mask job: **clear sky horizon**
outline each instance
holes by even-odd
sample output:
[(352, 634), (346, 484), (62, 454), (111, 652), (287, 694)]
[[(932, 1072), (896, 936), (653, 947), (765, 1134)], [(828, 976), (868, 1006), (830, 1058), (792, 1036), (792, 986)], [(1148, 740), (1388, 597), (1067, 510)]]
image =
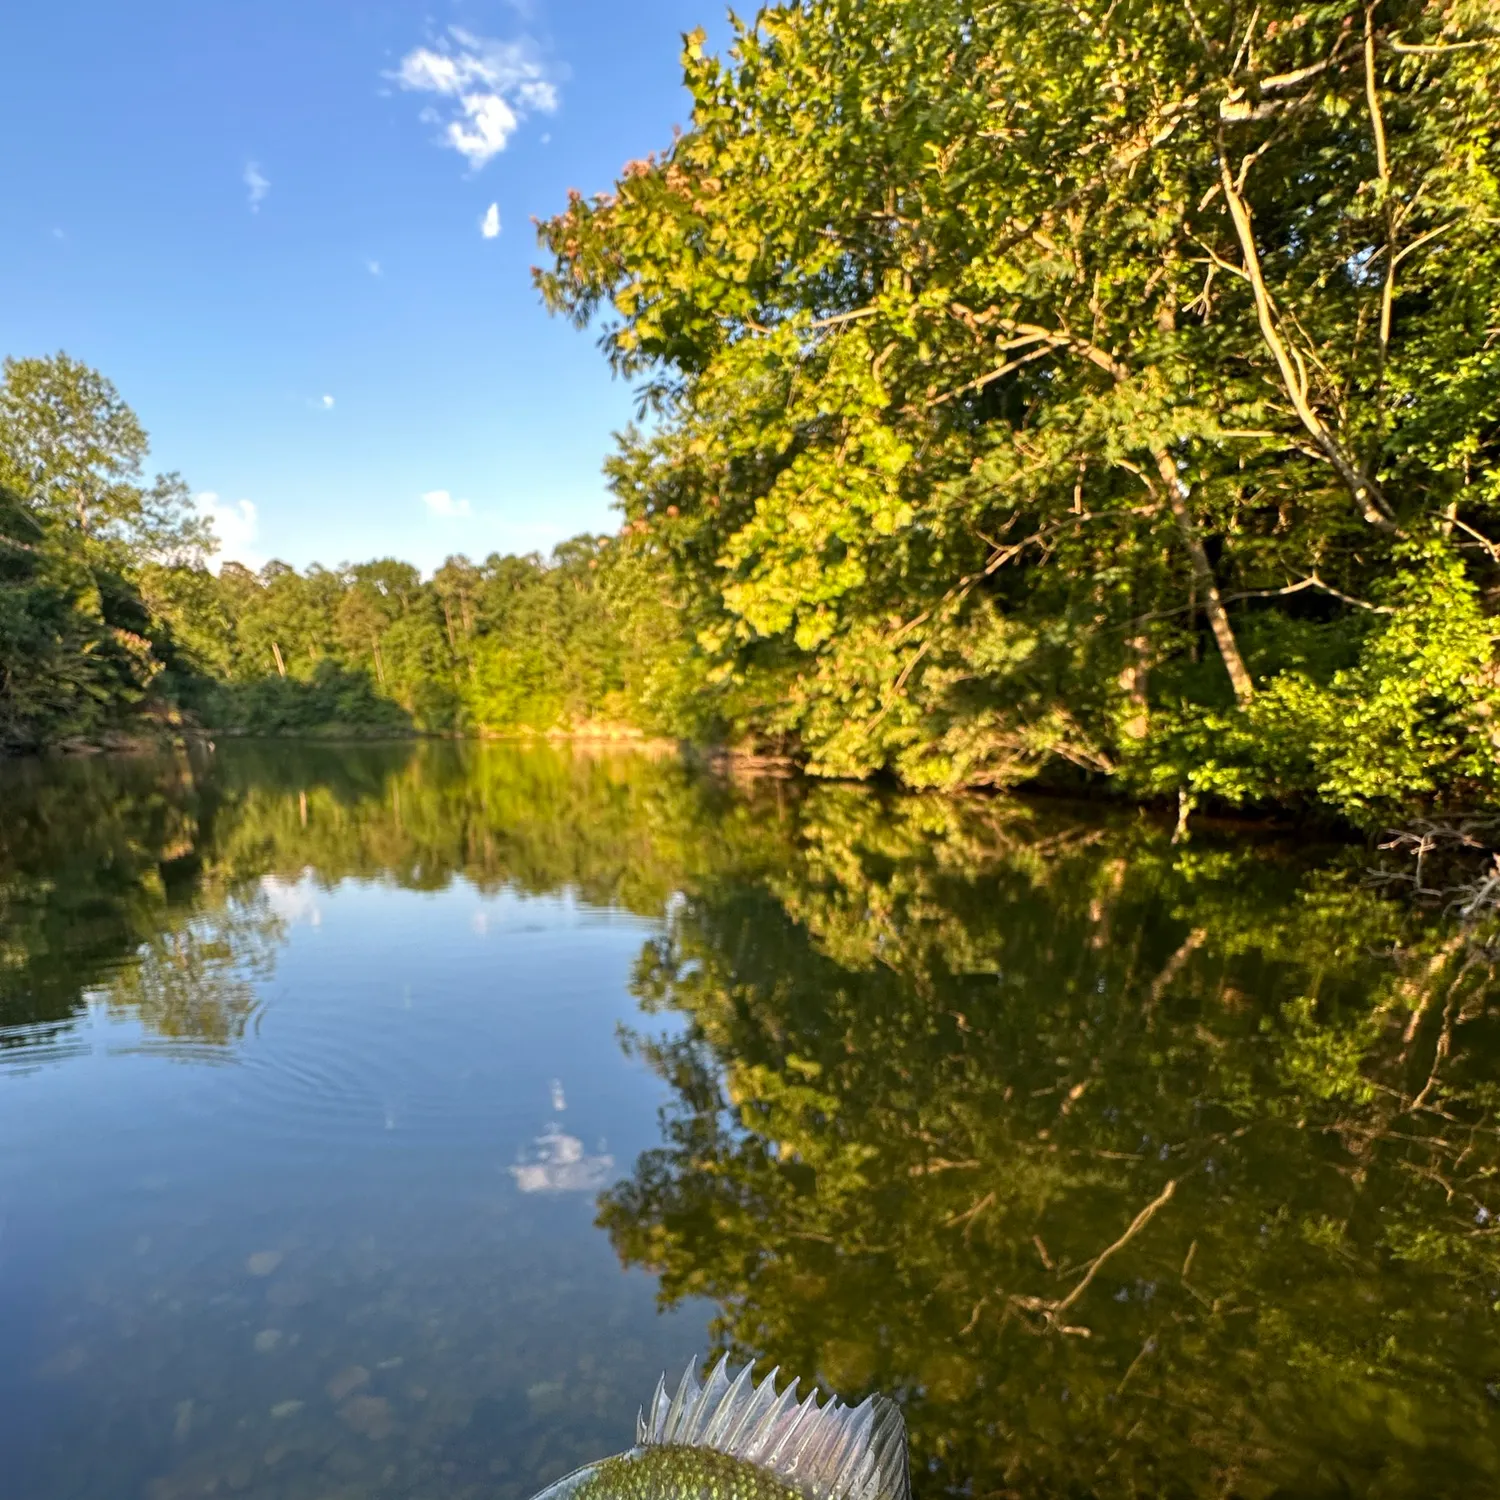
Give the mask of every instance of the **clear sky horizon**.
[(591, 336), (543, 312), (528, 270), (542, 258), (530, 220), (562, 209), (569, 188), (608, 189), (625, 161), (665, 147), (689, 112), (679, 66), (680, 34), (700, 24), (724, 34), (718, 0), (464, 0), (430, 9), (407, 0), (202, 6), (178, 0), (63, 0), (5, 8), (0, 45), (11, 65), (0, 113), (9, 148), (0, 218), (0, 353), (21, 356), (65, 351), (108, 375), (151, 433), (151, 470), (177, 471), (217, 517), (225, 553), (256, 566), (273, 556), (299, 567), (397, 555), (429, 571), (450, 554), (543, 550), (578, 532), (616, 529), (599, 466), (634, 409), (630, 387), (612, 378)]

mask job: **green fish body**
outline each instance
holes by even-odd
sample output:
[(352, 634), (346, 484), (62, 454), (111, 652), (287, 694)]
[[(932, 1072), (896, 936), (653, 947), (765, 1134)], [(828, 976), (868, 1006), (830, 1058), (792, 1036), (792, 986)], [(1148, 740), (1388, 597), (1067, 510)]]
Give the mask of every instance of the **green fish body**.
[(590, 1466), (586, 1476), (571, 1493), (570, 1500), (799, 1500), (800, 1492), (749, 1462), (709, 1449), (665, 1444), (633, 1451)]
[(578, 1469), (539, 1494), (535, 1500), (910, 1500), (905, 1427), (898, 1407), (879, 1395), (851, 1408), (832, 1398), (820, 1407), (816, 1390), (798, 1403), (796, 1382), (778, 1394), (775, 1372), (755, 1386), (749, 1365), (731, 1379), (725, 1360), (701, 1382), (692, 1363), (671, 1398), (660, 1381), (650, 1407), (639, 1418), (635, 1448)]

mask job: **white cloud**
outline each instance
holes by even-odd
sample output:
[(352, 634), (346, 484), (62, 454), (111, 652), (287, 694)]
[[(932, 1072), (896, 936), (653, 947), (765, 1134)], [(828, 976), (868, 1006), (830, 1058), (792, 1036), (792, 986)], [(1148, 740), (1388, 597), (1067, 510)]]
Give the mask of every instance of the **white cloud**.
[(500, 215), (497, 203), (492, 202), (481, 220), (480, 229), (484, 238), (491, 239), (498, 237), (501, 231)]
[(544, 79), (523, 83), (517, 92), (519, 101), (524, 110), (530, 110), (550, 114), (555, 112), (559, 103), (559, 96), (554, 84)]
[(255, 546), (258, 533), (258, 515), (256, 505), (248, 499), (231, 502), (223, 501), (215, 492), (201, 492), (194, 498), (197, 509), (212, 525), (218, 543), (209, 563), (216, 573), (224, 562), (235, 561), (257, 572), (267, 559)]
[(471, 514), (470, 502), (466, 499), (456, 499), (446, 490), (434, 490), (423, 494), (421, 498), (425, 505), (436, 515), (448, 518), (466, 517)]
[(242, 179), (248, 190), (248, 203), (252, 213), (258, 213), (260, 204), (268, 194), (270, 187), (270, 182), (262, 173), (254, 161), (246, 163)]
[(432, 47), (417, 47), (403, 57), (397, 71), (391, 76), (403, 90), (433, 94), (447, 101), (446, 115), (424, 108), (422, 119), (444, 125), (440, 141), (463, 156), (475, 170), (503, 150), (520, 123), (533, 113), (550, 114), (558, 108), (559, 94), (533, 44), (527, 39), (505, 42), (479, 37), (459, 27), (453, 27)]
[(372, 259), (366, 260), (366, 268), (371, 276), (378, 277), (382, 275), (382, 269), (381, 264), (378, 260)]
[(320, 404), (323, 409), (331, 409), (335, 404), (335, 398), (330, 394), (323, 394), (320, 399)]
[(519, 124), (518, 117), (503, 98), (492, 94), (464, 95), (461, 100), (468, 122), (452, 121), (446, 126), (445, 135), (448, 144), (465, 156), (473, 167), (481, 166), (491, 157), (501, 151)]

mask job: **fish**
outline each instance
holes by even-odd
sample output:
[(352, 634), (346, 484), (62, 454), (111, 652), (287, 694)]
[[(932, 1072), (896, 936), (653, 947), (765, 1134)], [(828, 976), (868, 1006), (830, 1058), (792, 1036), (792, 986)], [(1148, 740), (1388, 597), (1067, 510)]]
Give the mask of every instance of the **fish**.
[(540, 1492), (534, 1500), (911, 1500), (906, 1428), (900, 1408), (890, 1398), (875, 1394), (852, 1408), (833, 1396), (820, 1406), (816, 1388), (799, 1403), (797, 1379), (778, 1392), (776, 1369), (756, 1385), (750, 1364), (731, 1375), (726, 1356), (703, 1380), (698, 1377), (696, 1359), (690, 1362), (673, 1396), (662, 1377), (650, 1404), (638, 1417), (635, 1447), (582, 1466)]

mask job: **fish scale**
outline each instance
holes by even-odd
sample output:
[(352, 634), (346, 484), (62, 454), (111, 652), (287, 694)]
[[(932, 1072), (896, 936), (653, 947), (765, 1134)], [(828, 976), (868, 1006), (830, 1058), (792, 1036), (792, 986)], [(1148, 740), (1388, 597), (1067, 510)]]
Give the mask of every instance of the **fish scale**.
[(571, 1493), (571, 1500), (801, 1500), (799, 1491), (751, 1463), (708, 1448), (668, 1445), (635, 1450), (600, 1462)]

